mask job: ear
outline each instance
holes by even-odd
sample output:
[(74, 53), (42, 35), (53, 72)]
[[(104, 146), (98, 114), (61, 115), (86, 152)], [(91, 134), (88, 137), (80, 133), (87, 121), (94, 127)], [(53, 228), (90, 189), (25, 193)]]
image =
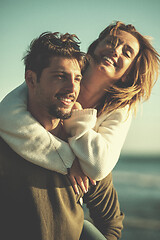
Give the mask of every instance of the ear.
[(36, 85), (37, 81), (37, 77), (36, 73), (30, 70), (27, 70), (25, 73), (25, 79), (28, 86), (28, 88), (32, 88), (33, 89)]

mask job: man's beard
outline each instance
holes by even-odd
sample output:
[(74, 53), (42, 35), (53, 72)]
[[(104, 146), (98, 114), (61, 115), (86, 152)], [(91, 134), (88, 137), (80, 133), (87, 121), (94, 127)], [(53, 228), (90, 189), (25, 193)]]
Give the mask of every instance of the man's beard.
[(51, 116), (58, 119), (67, 119), (71, 117), (72, 113), (72, 111), (68, 112), (69, 113), (64, 113), (55, 106), (57, 105), (53, 105), (49, 107), (48, 111)]

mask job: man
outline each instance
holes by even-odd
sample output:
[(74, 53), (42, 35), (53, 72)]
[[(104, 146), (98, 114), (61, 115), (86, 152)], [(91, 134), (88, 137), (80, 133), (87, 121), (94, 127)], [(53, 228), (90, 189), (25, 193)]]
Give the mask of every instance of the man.
[[(85, 195), (79, 188), (80, 194), (76, 195), (70, 183), (68, 176), (52, 171), (45, 169), (28, 162), (15, 152), (1, 138), (0, 147), (0, 190), (1, 194), (0, 201), (0, 239), (7, 240), (11, 239), (22, 240), (58, 240), (72, 240), (85, 239), (81, 236), (84, 218), (83, 211), (81, 204), (82, 196), (87, 205), (94, 223), (108, 240), (114, 240), (120, 237), (122, 226), (123, 215), (120, 211), (117, 196), (113, 186), (111, 173), (101, 181), (97, 182), (97, 186), (90, 186), (89, 190)], [(65, 139), (65, 134), (62, 127), (61, 119), (66, 119), (70, 117), (72, 109), (79, 93), (81, 77), (81, 70), (83, 55), (79, 50), (78, 44), (74, 35), (65, 34), (61, 35), (49, 33), (45, 33), (31, 43), (29, 53), (24, 57), (25, 67), (25, 78), (28, 88), (28, 110), (33, 116), (37, 120), (37, 124), (41, 124), (47, 131), (56, 136)]]

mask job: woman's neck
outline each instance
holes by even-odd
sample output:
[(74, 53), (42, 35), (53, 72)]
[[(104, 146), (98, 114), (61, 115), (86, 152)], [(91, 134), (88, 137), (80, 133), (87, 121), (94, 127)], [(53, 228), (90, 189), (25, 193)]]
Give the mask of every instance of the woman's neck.
[(89, 70), (85, 72), (85, 73), (82, 80), (80, 93), (78, 99), (78, 103), (79, 101), (83, 108), (94, 108), (98, 105), (105, 94), (106, 84), (106, 82), (104, 87), (104, 83), (102, 84), (99, 80), (99, 76), (92, 71)]

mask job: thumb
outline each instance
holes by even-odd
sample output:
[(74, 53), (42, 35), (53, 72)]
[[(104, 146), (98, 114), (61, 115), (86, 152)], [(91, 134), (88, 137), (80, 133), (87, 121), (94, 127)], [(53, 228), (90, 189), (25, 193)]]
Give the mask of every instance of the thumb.
[(80, 103), (79, 102), (75, 102), (74, 106), (73, 104), (73, 109), (83, 110), (81, 109), (83, 109)]

